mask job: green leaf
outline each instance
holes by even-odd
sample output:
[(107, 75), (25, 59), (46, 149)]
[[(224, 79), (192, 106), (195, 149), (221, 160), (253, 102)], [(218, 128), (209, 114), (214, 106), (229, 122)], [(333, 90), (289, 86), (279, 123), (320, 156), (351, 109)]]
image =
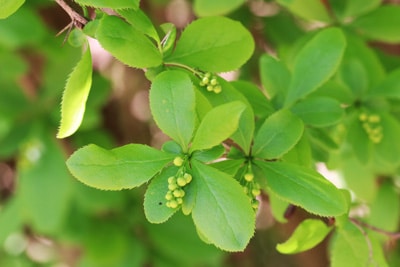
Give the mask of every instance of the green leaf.
[(4, 19), (16, 12), (20, 7), (24, 4), (25, 0), (0, 0), (0, 7), (1, 5), (0, 14), (0, 19)]
[(209, 162), (215, 160), (219, 158), (225, 153), (225, 149), (223, 145), (219, 145), (207, 150), (195, 151), (192, 156), (192, 158), (202, 162)]
[(194, 180), (197, 187), (197, 196), (195, 205), (192, 212), (193, 219), (196, 226), (205, 237), (216, 246), (227, 251), (242, 251), (247, 245), (254, 233), (255, 215), (251, 207), (250, 202), (239, 183), (230, 176), (218, 170), (203, 164), (197, 161), (192, 161)]
[(299, 141), (289, 152), (285, 154), (282, 158), (283, 161), (297, 164), (303, 166), (307, 167), (311, 167), (313, 163), (312, 153), (310, 145), (310, 141), (308, 135), (304, 134), (303, 135)]
[(278, 244), (276, 248), (280, 253), (287, 254), (292, 254), (302, 252), (310, 249), (314, 247), (321, 242), (329, 234), (333, 227), (328, 227), (323, 221), (315, 219), (306, 219), (299, 224), (293, 233), (288, 240), (283, 243)]
[(162, 173), (153, 178), (151, 182), (146, 191), (144, 201), (144, 209), (145, 215), (148, 221), (152, 223), (162, 223), (168, 220), (178, 209), (173, 209), (166, 206), (166, 202), (165, 195), (169, 191), (168, 186), (168, 178), (176, 175), (178, 171), (178, 167), (170, 167), (162, 171)]
[(259, 62), (261, 81), (263, 86), (267, 92), (269, 96), (273, 99), (275, 98), (275, 102), (277, 103), (278, 107), (282, 106), (288, 90), (291, 78), (291, 74), (284, 64), (268, 54), (264, 54), (260, 59), (260, 64)]
[(252, 83), (245, 81), (236, 81), (231, 83), (240, 93), (244, 95), (251, 106), (255, 115), (256, 116), (261, 117), (265, 117), (273, 113), (274, 111), (272, 104), (258, 87)]
[(311, 213), (323, 216), (336, 216), (344, 214), (347, 210), (347, 203), (342, 192), (331, 183), (318, 173), (311, 169), (287, 163), (275, 162), (270, 162), (256, 161), (255, 163), (264, 173), (268, 188), (279, 197), (287, 201), (303, 208)]
[(298, 117), (287, 110), (280, 110), (266, 119), (258, 131), (254, 139), (253, 151), (253, 155), (260, 158), (269, 159), (274, 159), (280, 157), (294, 147), (303, 134), (304, 126), (302, 122)]
[(354, 153), (361, 163), (365, 164), (368, 163), (371, 158), (373, 147), (373, 143), (369, 140), (368, 136), (363, 128), (361, 123), (358, 118), (354, 117), (349, 121), (349, 125), (347, 137), (348, 143), (352, 146)]
[(172, 52), (175, 47), (177, 32), (176, 26), (172, 23), (165, 23), (161, 25), (160, 26), (160, 27), (164, 33), (165, 34), (161, 42), (162, 48), (163, 53), (165, 57), (171, 55)]
[[(369, 211), (368, 222), (369, 224), (386, 231), (393, 232), (397, 231), (399, 221), (400, 205), (399, 198), (398, 194), (394, 185), (388, 182), (381, 185), (375, 199), (371, 204), (369, 208), (370, 212)], [(385, 218), (384, 220), (381, 218)], [(390, 203), (390, 205), (387, 204)]]
[(235, 176), (238, 171), (243, 165), (245, 161), (244, 157), (243, 159), (231, 159), (220, 161), (211, 164), (209, 165), (215, 168), (232, 176)]
[(158, 43), (160, 43), (160, 40), (157, 32), (152, 22), (151, 21), (144, 12), (140, 9), (121, 9), (117, 11), (119, 15), (126, 19), (127, 22), (133, 26), (131, 27), (133, 27), (152, 38)]
[(317, 33), (301, 50), (298, 54), (294, 62), (293, 73), (285, 103), (286, 106), (307, 95), (315, 90), (329, 79), (336, 71), (341, 61), (345, 49), (346, 41), (344, 36), (340, 29), (336, 28), (328, 28)]
[(217, 79), (219, 83), (222, 87), (222, 92), (218, 94), (214, 94), (206, 91), (207, 90), (199, 90), (208, 100), (214, 107), (228, 103), (228, 102), (239, 101), (243, 102), (247, 107), (243, 112), (240, 118), (238, 128), (231, 137), (232, 140), (241, 147), (246, 154), (250, 154), (249, 153), (251, 146), (251, 140), (254, 134), (255, 123), (254, 122), (254, 114), (250, 104), (247, 100), (245, 96), (239, 92), (236, 88), (222, 78), (218, 77)]
[(396, 69), (387, 75), (387, 77), (380, 83), (376, 86), (371, 89), (368, 93), (368, 96), (376, 96), (385, 97), (389, 98), (400, 99), (400, 69)]
[(244, 0), (221, 0), (217, 1), (209, 0), (195, 0), (194, 5), (194, 10), (197, 16), (201, 17), (206, 16), (211, 16), (224, 15), (229, 13), (241, 6), (246, 1)]
[(31, 133), (36, 137), (31, 137), (22, 148), (18, 162), (18, 185), (17, 194), (19, 197), (20, 212), (36, 231), (46, 234), (55, 234), (60, 232), (65, 221), (68, 215), (68, 211), (71, 204), (72, 190), (72, 182), (71, 177), (65, 165), (65, 156), (61, 146), (50, 134), (38, 132)]
[(332, 267), (361, 267), (370, 266), (369, 263), (371, 252), (369, 249), (367, 241), (367, 237), (363, 235), (359, 228), (349, 221), (347, 221), (340, 227), (338, 227), (334, 237), (332, 241), (330, 254), (331, 264)]
[(177, 71), (166, 71), (157, 76), (155, 80), (153, 81), (150, 92), (150, 106), (154, 119), (161, 130), (182, 146), (184, 152), (186, 152), (189, 143), (192, 138), (195, 127), (195, 94), (192, 83), (188, 75), (183, 72)]
[(246, 105), (239, 101), (235, 101), (229, 103), (218, 106), (209, 111), (203, 119), (200, 124), (195, 135), (190, 149), (191, 151), (208, 149), (215, 146), (219, 144), (223, 141), (228, 138), (237, 130), (239, 122), (240, 117), (246, 107)]
[(288, 221), (286, 217), (285, 219), (285, 214), (290, 205), (291, 204), (277, 196), (270, 190), (269, 189), (268, 194), (271, 210), (271, 212), (275, 220), (276, 220), (281, 223), (285, 223)]
[(159, 66), (162, 62), (162, 55), (154, 44), (142, 33), (116, 16), (106, 16), (101, 20), (96, 33), (96, 37), (102, 46), (104, 48), (112, 54), (117, 59), (131, 67), (140, 68), (147, 68)]
[(400, 7), (395, 5), (384, 5), (380, 7), (369, 13), (364, 16), (358, 18), (352, 22), (351, 26), (358, 32), (370, 39), (377, 40), (389, 43), (396, 43), (400, 42), (400, 34), (397, 27), (400, 23)]
[(400, 150), (400, 143), (398, 142), (398, 138), (400, 135), (400, 123), (395, 117), (388, 113), (380, 113), (381, 120), (381, 124), (383, 137), (381, 141), (375, 145), (377, 155), (384, 161), (389, 164), (397, 166), (400, 162), (399, 154)]
[(350, 1), (346, 0), (331, 0), (330, 3), (332, 7), (341, 18), (343, 19), (347, 17), (356, 17), (362, 14), (367, 13), (372, 10), (376, 8), (381, 4), (382, 0), (354, 0)]
[(92, 83), (92, 60), (89, 46), (76, 66), (67, 81), (64, 92), (61, 107), (61, 122), (59, 130), (57, 134), (57, 138), (64, 138), (71, 135), (77, 131), (82, 121), (85, 111), (86, 102), (89, 94)]
[(325, 97), (315, 97), (309, 98), (295, 104), (291, 109), (291, 111), (302, 119), (304, 123), (315, 127), (324, 127), (332, 125), (338, 123), (342, 118), (344, 114), (344, 111), (339, 102), (331, 98)]
[(287, 8), (293, 13), (304, 19), (313, 21), (315, 20), (325, 22), (331, 22), (331, 19), (327, 10), (322, 1), (316, 0), (277, 0), (277, 2)]
[(139, 186), (149, 180), (163, 168), (167, 164), (172, 161), (175, 155), (160, 151), (144, 145), (138, 144), (131, 144), (110, 150), (106, 150), (98, 146), (91, 144), (76, 151), (67, 161), (67, 165), (71, 173), (79, 180), (89, 186), (105, 190), (116, 190), (127, 189)]
[(114, 9), (131, 8), (135, 10), (139, 8), (139, 4), (140, 0), (75, 0), (78, 4), (87, 6), (91, 6), (97, 8), (110, 8)]
[(165, 59), (166, 62), (171, 62), (183, 64), (206, 71), (215, 72), (223, 72), (237, 69), (243, 65), (249, 59), (253, 52), (254, 48), (254, 42), (252, 37), (246, 28), (238, 22), (232, 20), (224, 17), (210, 17), (197, 20), (193, 22), (184, 30), (173, 54)]
[(14, 196), (4, 205), (3, 203), (0, 213), (0, 243), (4, 244), (4, 242), (8, 236), (14, 232), (16, 232), (21, 229), (22, 229), (24, 224), (21, 212), (20, 202), (20, 198)]

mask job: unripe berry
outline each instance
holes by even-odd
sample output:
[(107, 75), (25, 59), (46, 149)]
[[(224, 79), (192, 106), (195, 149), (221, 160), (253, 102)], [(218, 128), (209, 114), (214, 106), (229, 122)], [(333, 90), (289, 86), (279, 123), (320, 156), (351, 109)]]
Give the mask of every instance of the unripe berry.
[(177, 198), (176, 200), (178, 204), (182, 204), (183, 203), (183, 199), (181, 198)]
[(248, 182), (249, 182), (253, 181), (254, 177), (254, 174), (252, 173), (246, 173), (244, 176), (245, 180)]
[(249, 190), (247, 187), (243, 187), (243, 190), (245, 194), (248, 194)]
[(380, 116), (378, 115), (371, 115), (368, 117), (368, 121), (371, 123), (379, 123), (380, 121)]
[(209, 78), (208, 77), (204, 77), (202, 80), (202, 82), (205, 86), (206, 85), (209, 83)]
[(214, 79), (211, 79), (210, 84), (214, 86), (217, 85), (218, 82), (216, 78), (212, 78)]
[(173, 196), (170, 191), (166, 193), (168, 194), (165, 195), (165, 199), (168, 200), (172, 200), (173, 198)]
[(172, 183), (174, 184), (169, 184), (168, 187), (169, 190), (172, 191), (176, 189), (178, 187), (176, 183)]
[(178, 156), (173, 160), (173, 164), (178, 167), (182, 166), (182, 165), (184, 161), (180, 156)]
[(359, 120), (362, 121), (367, 121), (368, 117), (369, 116), (365, 113), (361, 113), (359, 116)]
[(259, 202), (256, 200), (251, 204), (253, 209), (256, 210), (257, 210), (259, 206)]
[(184, 175), (184, 179), (185, 179), (187, 184), (189, 184), (192, 180), (192, 175), (188, 173), (185, 173)]
[(170, 201), (169, 202), (169, 207), (174, 209), (178, 207), (178, 202), (176, 200), (172, 200)]
[(255, 197), (261, 194), (261, 190), (259, 189), (253, 188), (252, 191), (252, 195)]
[(168, 183), (171, 184), (176, 183), (176, 178), (173, 176), (172, 176), (168, 178)]
[(173, 191), (174, 198), (175, 197), (181, 197), (181, 190), (179, 189), (177, 189)]
[(214, 88), (214, 92), (217, 94), (218, 94), (222, 91), (222, 87), (220, 85), (216, 85)]
[(207, 74), (206, 72), (204, 76), (208, 78), (211, 77), (211, 73), (207, 72)]
[(177, 184), (181, 187), (185, 186), (187, 183), (185, 178), (183, 177), (179, 177), (177, 180)]
[(208, 85), (207, 87), (207, 91), (213, 91), (214, 89), (214, 87), (212, 85)]

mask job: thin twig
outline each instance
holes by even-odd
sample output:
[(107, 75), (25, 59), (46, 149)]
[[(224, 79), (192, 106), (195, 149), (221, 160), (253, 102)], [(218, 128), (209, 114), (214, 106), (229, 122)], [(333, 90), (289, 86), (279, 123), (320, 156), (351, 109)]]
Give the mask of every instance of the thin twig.
[(393, 232), (387, 231), (377, 227), (371, 225), (361, 221), (354, 218), (350, 218), (350, 221), (360, 226), (367, 228), (376, 232), (379, 233), (383, 234), (395, 240), (400, 239), (400, 232)]
[(67, 4), (66, 4), (64, 0), (55, 0), (58, 5), (68, 14), (72, 21), (74, 26), (75, 26), (81, 29), (87, 24), (87, 20), (82, 16), (74, 10)]

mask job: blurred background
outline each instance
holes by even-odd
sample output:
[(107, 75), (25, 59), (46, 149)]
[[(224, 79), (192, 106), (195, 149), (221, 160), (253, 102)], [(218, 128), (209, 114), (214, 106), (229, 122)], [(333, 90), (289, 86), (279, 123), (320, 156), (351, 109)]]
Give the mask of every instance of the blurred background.
[[(55, 138), (59, 125), (61, 97), (67, 77), (81, 56), (81, 48), (73, 47), (75, 35), (73, 31), (65, 42), (66, 33), (55, 35), (70, 23), (70, 18), (55, 2), (47, 0), (28, 0), (20, 10), (5, 20), (0, 20), (0, 267), (46, 266), (57, 267), (124, 267), (147, 266), (151, 267), (184, 266), (264, 266), (285, 267), (296, 266), (319, 267), (328, 266), (326, 241), (308, 252), (290, 256), (278, 254), (274, 245), (287, 239), (299, 222), (310, 215), (299, 209), (288, 210), (290, 220), (286, 223), (279, 223), (273, 220), (269, 210), (268, 199), (265, 195), (257, 218), (257, 231), (247, 249), (241, 253), (228, 254), (200, 241), (189, 216), (177, 215), (162, 225), (152, 225), (145, 220), (143, 209), (143, 197), (145, 186), (137, 189), (114, 192), (96, 190), (83, 185), (71, 176), (65, 166), (65, 159), (78, 148), (91, 143), (110, 148), (130, 143), (145, 143), (159, 148), (167, 138), (153, 123), (148, 105), (148, 92), (150, 85), (143, 71), (129, 68), (115, 60), (97, 44), (96, 40), (90, 40), (95, 72), (83, 123), (78, 132), (69, 138), (60, 141)], [(253, 34), (257, 45), (254, 60), (250, 60), (240, 73), (232, 73), (226, 77), (239, 77), (258, 82), (258, 58), (261, 53), (274, 52), (274, 43), (290, 43), (302, 34), (302, 29), (289, 14), (270, 1), (251, 0), (228, 16), (242, 22)], [(156, 25), (166, 22), (173, 22), (181, 30), (194, 18), (191, 0), (141, 0), (141, 7)], [(399, 54), (400, 47), (374, 44), (394, 54)], [(77, 11), (81, 12), (80, 8), (72, 2), (65, 1)]]

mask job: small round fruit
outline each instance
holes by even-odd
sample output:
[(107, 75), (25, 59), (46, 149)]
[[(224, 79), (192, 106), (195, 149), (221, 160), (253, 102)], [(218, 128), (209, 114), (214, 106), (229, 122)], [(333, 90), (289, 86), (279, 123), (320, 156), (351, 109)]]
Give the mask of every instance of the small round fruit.
[(180, 156), (178, 156), (173, 160), (173, 164), (178, 167), (182, 166), (184, 161)]
[(249, 182), (253, 181), (254, 177), (254, 174), (252, 173), (246, 173), (244, 176), (245, 180), (248, 182)]

